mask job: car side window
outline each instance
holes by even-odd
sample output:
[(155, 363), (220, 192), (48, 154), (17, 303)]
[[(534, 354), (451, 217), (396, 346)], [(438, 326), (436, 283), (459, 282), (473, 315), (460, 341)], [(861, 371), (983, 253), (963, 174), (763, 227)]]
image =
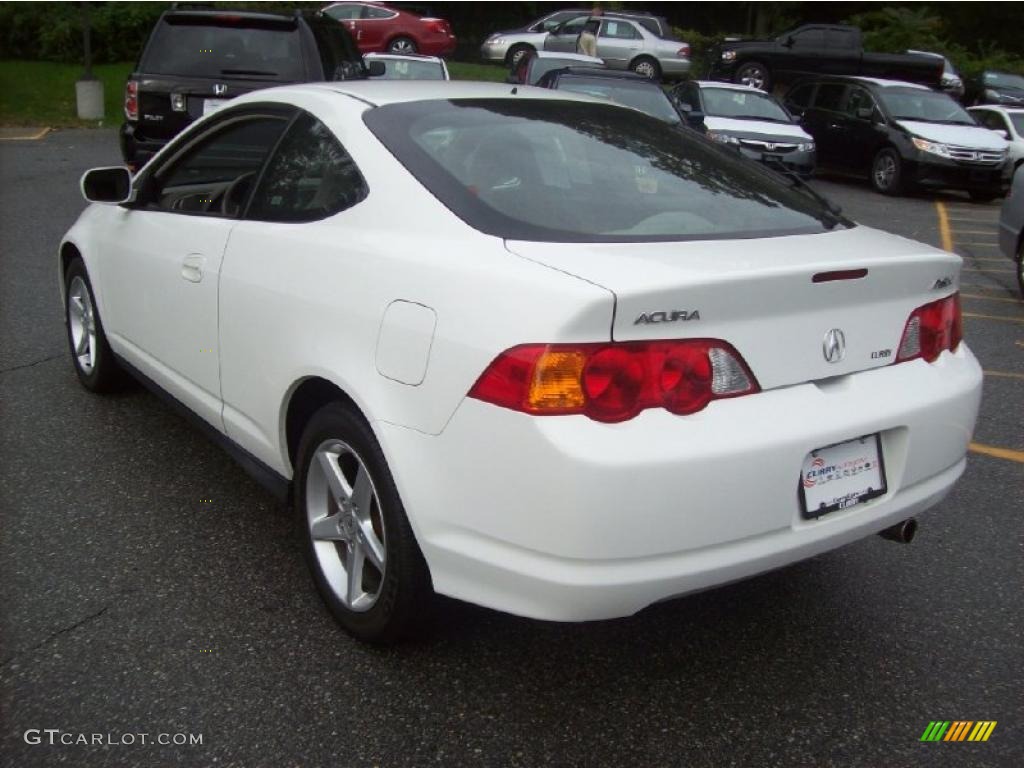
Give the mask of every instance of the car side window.
[(814, 89), (814, 83), (809, 83), (797, 87), (786, 96), (786, 106), (792, 111), (801, 112), (808, 108), (810, 104)]
[(850, 30), (840, 29), (830, 29), (825, 31), (825, 44), (830, 49), (856, 49), (858, 46), (857, 34)]
[(839, 111), (846, 86), (841, 84), (833, 83), (826, 83), (819, 86), (815, 103), (815, 107), (822, 110)]
[(600, 37), (616, 39), (638, 39), (640, 35), (629, 22), (606, 20), (601, 24)]
[(340, 4), (328, 8), (324, 10), (325, 14), (337, 20), (355, 20), (360, 18), (362, 10), (361, 6), (356, 4)]
[(270, 160), (253, 196), (246, 218), (273, 222), (302, 222), (325, 218), (355, 205), (367, 196), (368, 188), (362, 175), (352, 159), (334, 135), (324, 124), (308, 113), (303, 113), (293, 124)]
[(589, 18), (588, 16), (581, 16), (566, 22), (553, 32), (558, 35), (579, 35), (583, 30)]
[(697, 86), (691, 82), (687, 82), (682, 84), (676, 89), (675, 94), (678, 101), (683, 104), (690, 106), (693, 111), (700, 111), (700, 105), (699, 90)]
[(863, 109), (870, 109), (874, 111), (876, 106), (874, 100), (868, 92), (862, 88), (851, 88), (847, 98), (845, 113), (852, 117), (859, 117), (858, 112)]
[(825, 30), (818, 28), (813, 28), (798, 32), (792, 36), (794, 48), (825, 48)]
[(289, 122), (285, 116), (240, 116), (224, 122), (193, 146), (158, 170), (144, 186), (147, 207), (152, 210), (219, 215), (233, 217), (239, 214), (261, 167)]

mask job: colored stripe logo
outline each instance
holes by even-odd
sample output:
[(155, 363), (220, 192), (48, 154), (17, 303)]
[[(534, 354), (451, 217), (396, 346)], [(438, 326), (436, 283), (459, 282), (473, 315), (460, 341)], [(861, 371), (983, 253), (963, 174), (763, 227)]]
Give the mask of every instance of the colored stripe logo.
[(944, 741), (961, 742), (965, 741), (976, 742), (988, 741), (998, 721), (931, 721), (920, 738), (921, 742), (933, 742)]

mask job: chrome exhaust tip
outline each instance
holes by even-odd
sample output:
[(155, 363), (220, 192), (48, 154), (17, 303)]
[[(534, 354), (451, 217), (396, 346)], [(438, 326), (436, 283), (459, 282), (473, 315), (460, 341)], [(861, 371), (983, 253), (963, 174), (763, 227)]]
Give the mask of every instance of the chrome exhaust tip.
[(878, 535), (885, 539), (905, 544), (909, 544), (913, 539), (916, 534), (918, 524), (914, 518), (910, 518), (881, 531)]

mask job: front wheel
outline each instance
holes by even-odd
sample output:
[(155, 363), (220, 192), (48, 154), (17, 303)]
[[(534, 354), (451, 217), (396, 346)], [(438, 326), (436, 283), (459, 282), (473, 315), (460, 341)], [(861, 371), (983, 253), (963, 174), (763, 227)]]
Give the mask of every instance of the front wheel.
[(660, 78), (661, 70), (657, 61), (646, 57), (642, 57), (631, 64), (631, 70), (637, 74), (652, 80), (656, 80)]
[(340, 403), (331, 403), (316, 413), (307, 426), (299, 446), (294, 497), (298, 528), (307, 560), (319, 593), (336, 620), (347, 631), (360, 640), (381, 644), (394, 643), (410, 633), (422, 620), (433, 593), (429, 572), (411, 529), (385, 458), (369, 426), (357, 413)]
[(756, 88), (761, 90), (768, 91), (771, 85), (771, 77), (767, 66), (759, 62), (754, 61), (745, 63), (739, 67), (734, 76), (734, 82)]
[(506, 56), (506, 65), (510, 70), (514, 70), (518, 65), (522, 58), (535, 50), (533, 47), (527, 44), (517, 44), (511, 47)]
[(76, 256), (68, 266), (65, 276), (65, 319), (69, 346), (75, 371), (81, 383), (89, 390), (98, 393), (116, 391), (127, 382), (128, 377), (118, 364), (107, 341), (90, 282), (83, 260)]
[(418, 50), (416, 43), (411, 38), (405, 37), (397, 37), (390, 42), (388, 49), (389, 53), (404, 54), (416, 54)]
[(887, 148), (879, 151), (873, 161), (871, 171), (871, 183), (875, 190), (887, 195), (898, 195), (903, 187), (902, 170), (902, 164), (899, 154), (892, 149)]

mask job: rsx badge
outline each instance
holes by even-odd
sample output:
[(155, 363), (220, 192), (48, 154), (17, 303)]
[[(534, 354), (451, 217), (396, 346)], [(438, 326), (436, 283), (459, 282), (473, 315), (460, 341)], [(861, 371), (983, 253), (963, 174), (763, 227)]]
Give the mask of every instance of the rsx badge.
[(678, 310), (671, 311), (661, 311), (649, 313), (643, 313), (638, 316), (633, 325), (663, 323), (681, 321), (692, 321), (700, 319), (699, 310), (688, 311)]

